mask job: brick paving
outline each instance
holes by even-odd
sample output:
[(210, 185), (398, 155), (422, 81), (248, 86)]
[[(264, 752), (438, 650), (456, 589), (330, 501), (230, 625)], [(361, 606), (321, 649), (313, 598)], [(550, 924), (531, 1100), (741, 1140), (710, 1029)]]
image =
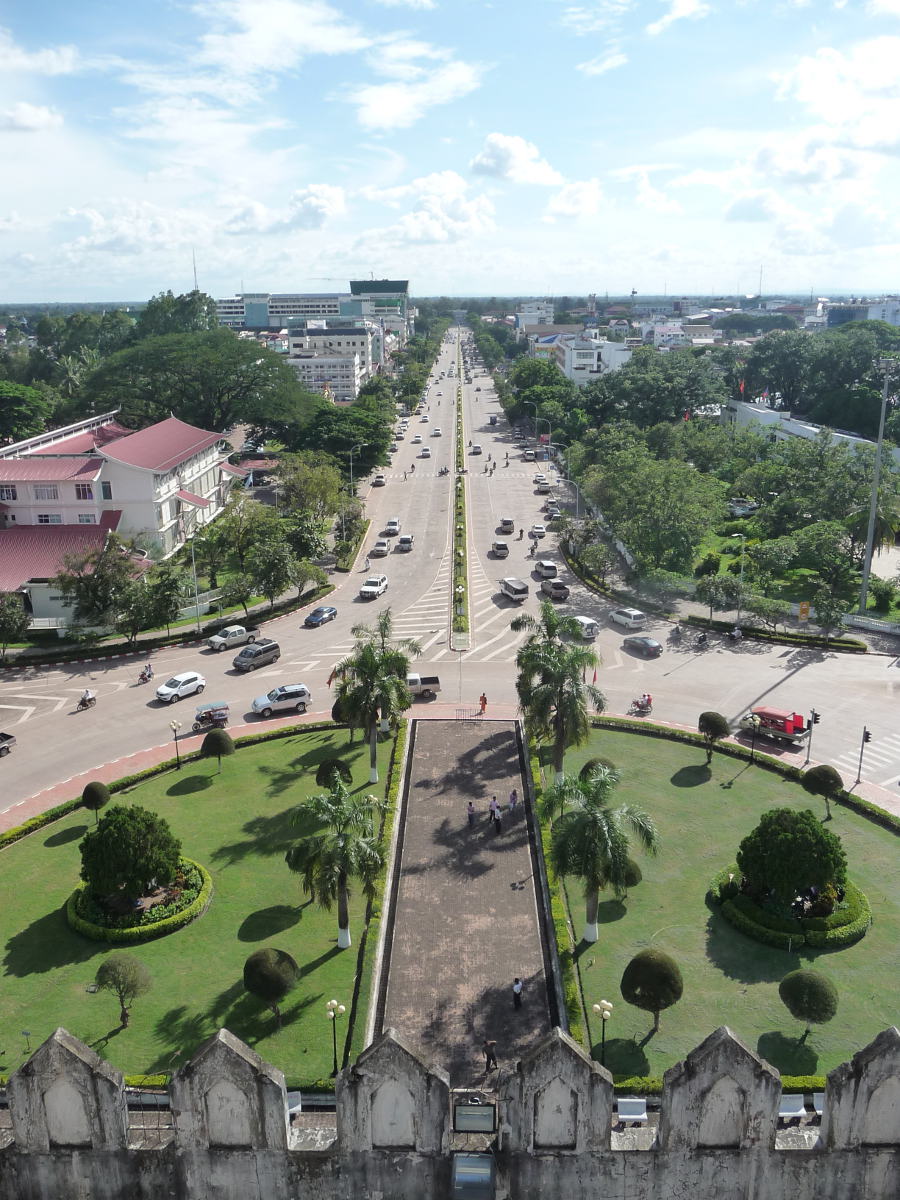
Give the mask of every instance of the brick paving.
[[(523, 795), (515, 724), (510, 721), (428, 721), (417, 723), (409, 767), (408, 790), (393, 938), (390, 953), (383, 1027), (393, 1027), (449, 1072), (454, 1087), (486, 1082), (480, 1046), (485, 1038), (496, 1039), (500, 1066), (511, 1065), (550, 1029), (550, 1010), (527, 815), (521, 807), (511, 819), (507, 800), (513, 786)], [(488, 805), (494, 793), (503, 807), (502, 833), (496, 835), (488, 819)], [(522, 1009), (514, 1010), (511, 988), (517, 974), (526, 983)], [(474, 830), (467, 823), (467, 800), (474, 801), (479, 814)]]

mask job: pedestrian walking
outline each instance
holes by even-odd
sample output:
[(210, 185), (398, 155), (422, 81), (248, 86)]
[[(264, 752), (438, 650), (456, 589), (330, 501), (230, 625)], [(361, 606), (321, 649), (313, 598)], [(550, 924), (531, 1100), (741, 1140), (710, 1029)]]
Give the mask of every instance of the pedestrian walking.
[(494, 822), (498, 819), (499, 808), (496, 796), (493, 795), (489, 804), (489, 819)]
[(516, 977), (512, 988), (513, 996), (514, 1009), (521, 1009), (522, 1003), (523, 984), (520, 978)]
[(482, 1045), (482, 1049), (485, 1059), (486, 1070), (490, 1071), (498, 1068), (498, 1063), (496, 1051), (497, 1041), (485, 1039)]
[(404, 470), (403, 475), (403, 480), (406, 481), (407, 479), (407, 472), (408, 471)]
[(479, 699), (480, 709), (481, 715), (485, 714), (488, 702), (487, 698), (485, 693), (482, 693)]
[(517, 789), (513, 788), (509, 797), (509, 806), (511, 814), (515, 813), (518, 803), (518, 798)]
[(474, 828), (476, 821), (477, 813), (473, 802), (469, 800), (467, 808), (467, 816), (469, 828)]
[(367, 573), (370, 569), (370, 558), (367, 554), (365, 562), (365, 569)]

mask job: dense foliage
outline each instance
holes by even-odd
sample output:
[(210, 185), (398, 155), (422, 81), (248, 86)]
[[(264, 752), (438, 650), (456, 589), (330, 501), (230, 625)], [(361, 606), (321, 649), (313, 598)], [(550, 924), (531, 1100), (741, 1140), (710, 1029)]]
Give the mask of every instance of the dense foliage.
[(811, 810), (796, 811), (788, 808), (778, 808), (764, 813), (755, 829), (741, 841), (736, 860), (753, 896), (763, 897), (770, 893), (783, 903), (789, 903), (795, 896), (815, 887), (821, 890), (830, 884), (839, 886), (845, 883), (847, 876), (847, 861), (840, 839), (822, 826)]
[(653, 1030), (658, 1032), (660, 1012), (676, 1003), (683, 995), (683, 981), (679, 967), (673, 958), (661, 950), (650, 948), (637, 954), (626, 967), (621, 980), (620, 988), (623, 998), (629, 1003), (653, 1014), (654, 1018)]
[(81, 842), (81, 878), (88, 883), (95, 897), (103, 897), (121, 891), (126, 897), (137, 898), (147, 893), (152, 886), (171, 884), (177, 873), (181, 849), (180, 841), (174, 837), (167, 822), (156, 814), (137, 806), (114, 805), (100, 820), (95, 830), (89, 832)]
[(782, 980), (779, 986), (779, 995), (793, 1017), (806, 1023), (806, 1028), (800, 1040), (802, 1043), (809, 1034), (811, 1024), (825, 1023), (836, 1015), (838, 1004), (838, 993), (834, 984), (828, 977), (817, 971), (808, 969), (801, 969), (789, 973)]

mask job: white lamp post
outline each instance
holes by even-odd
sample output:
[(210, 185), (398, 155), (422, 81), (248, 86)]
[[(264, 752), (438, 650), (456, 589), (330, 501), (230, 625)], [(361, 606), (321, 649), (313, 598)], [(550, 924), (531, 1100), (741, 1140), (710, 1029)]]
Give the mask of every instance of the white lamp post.
[(606, 1023), (611, 1017), (613, 1010), (613, 1006), (608, 1000), (602, 1000), (598, 1003), (596, 1003), (592, 1006), (593, 1012), (601, 1017), (601, 1065), (605, 1065), (605, 1055)]
[(346, 1010), (344, 1005), (333, 999), (326, 1004), (327, 1016), (332, 1023), (333, 1045), (333, 1067), (332, 1076), (335, 1077), (338, 1073), (337, 1050), (337, 1018), (345, 1014)]

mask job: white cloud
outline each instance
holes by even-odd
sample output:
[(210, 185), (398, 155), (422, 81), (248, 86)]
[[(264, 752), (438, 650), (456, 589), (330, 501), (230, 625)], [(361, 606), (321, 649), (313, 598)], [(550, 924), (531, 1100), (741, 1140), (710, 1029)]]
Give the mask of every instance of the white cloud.
[(635, 184), (635, 199), (640, 208), (662, 213), (682, 213), (682, 207), (678, 202), (656, 187), (650, 182), (649, 173), (654, 170), (665, 170), (672, 169), (664, 164), (660, 166), (652, 165), (637, 165), (615, 169), (610, 172), (610, 178), (626, 181), (633, 180)]
[(622, 20), (634, 6), (636, 0), (597, 0), (591, 5), (566, 6), (562, 15), (562, 25), (581, 35), (589, 33), (606, 32), (619, 26)]
[[(426, 42), (409, 38), (403, 35), (392, 35), (381, 40), (372, 50), (368, 56), (369, 63), (377, 73), (387, 77), (410, 81), (423, 78), (431, 68), (430, 64), (436, 61), (446, 61), (451, 57), (449, 53)], [(424, 63), (419, 64), (418, 59), (425, 59)]]
[(78, 53), (75, 47), (65, 46), (29, 52), (17, 45), (8, 29), (0, 28), (0, 77), (13, 72), (32, 73), (47, 76), (69, 74), (78, 68)]
[(151, 203), (111, 197), (105, 211), (92, 207), (66, 210), (65, 216), (72, 223), (87, 227), (87, 231), (63, 245), (63, 253), (70, 262), (77, 263), (96, 255), (151, 257), (162, 252), (167, 254), (174, 249), (189, 247), (197, 235), (198, 226), (207, 220), (196, 213), (165, 209)]
[(13, 210), (4, 215), (0, 215), (0, 231), (4, 232), (23, 228), (25, 224), (19, 213)]
[(725, 219), (729, 221), (742, 222), (768, 222), (783, 215), (783, 208), (776, 193), (765, 189), (745, 193), (735, 198), (725, 211)]
[(486, 136), (482, 150), (468, 164), (473, 172), (505, 179), (521, 184), (556, 185), (563, 182), (563, 176), (541, 157), (536, 145), (517, 135), (508, 135), (500, 133), (491, 133)]
[(605, 53), (592, 59), (577, 64), (577, 69), (587, 75), (596, 76), (625, 65), (628, 61), (627, 55), (617, 50), (610, 50)]
[(753, 174), (766, 179), (778, 179), (785, 183), (801, 186), (813, 186), (833, 183), (837, 181), (858, 178), (865, 169), (860, 154), (828, 143), (829, 131), (823, 130), (818, 133), (812, 130), (803, 135), (781, 138), (775, 137), (758, 151), (752, 163)]
[(436, 7), (435, 0), (376, 0), (377, 3), (385, 7), (403, 7), (420, 10), (430, 10)]
[(388, 83), (356, 87), (348, 100), (357, 107), (357, 116), (361, 125), (369, 129), (395, 129), (408, 128), (421, 118), (430, 108), (462, 98), (480, 86), (482, 68), (459, 61), (452, 61), (432, 71), (426, 78), (412, 81), (397, 80)]
[(868, 14), (877, 16), (881, 15), (894, 16), (900, 17), (900, 0), (870, 0), (866, 7)]
[(602, 202), (603, 196), (599, 182), (595, 179), (568, 183), (551, 198), (546, 207), (544, 219), (551, 223), (558, 218), (578, 218), (596, 215)]
[(287, 232), (293, 230), (320, 230), (330, 218), (344, 214), (346, 207), (345, 194), (342, 188), (326, 184), (313, 184), (296, 191), (289, 197), (287, 205), (282, 209), (271, 208), (257, 201), (249, 200), (229, 218), (226, 224), (226, 232), (234, 234)]
[(38, 106), (20, 101), (7, 110), (0, 110), (0, 131), (23, 132), (37, 132), (58, 127), (63, 123), (62, 115), (47, 106)]
[(368, 232), (361, 240), (368, 244), (375, 238), (381, 238), (384, 246), (414, 243), (455, 243), (468, 237), (491, 231), (494, 227), (494, 205), (487, 196), (470, 194), (468, 182), (456, 172), (448, 170), (417, 178), (408, 184), (386, 189), (368, 189), (363, 192), (366, 198), (395, 206), (412, 199), (415, 205), (388, 229)]
[(677, 21), (687, 19), (699, 19), (707, 16), (712, 11), (710, 6), (702, 0), (665, 0), (669, 5), (669, 11), (656, 21), (646, 26), (646, 32), (653, 37), (659, 35)]

